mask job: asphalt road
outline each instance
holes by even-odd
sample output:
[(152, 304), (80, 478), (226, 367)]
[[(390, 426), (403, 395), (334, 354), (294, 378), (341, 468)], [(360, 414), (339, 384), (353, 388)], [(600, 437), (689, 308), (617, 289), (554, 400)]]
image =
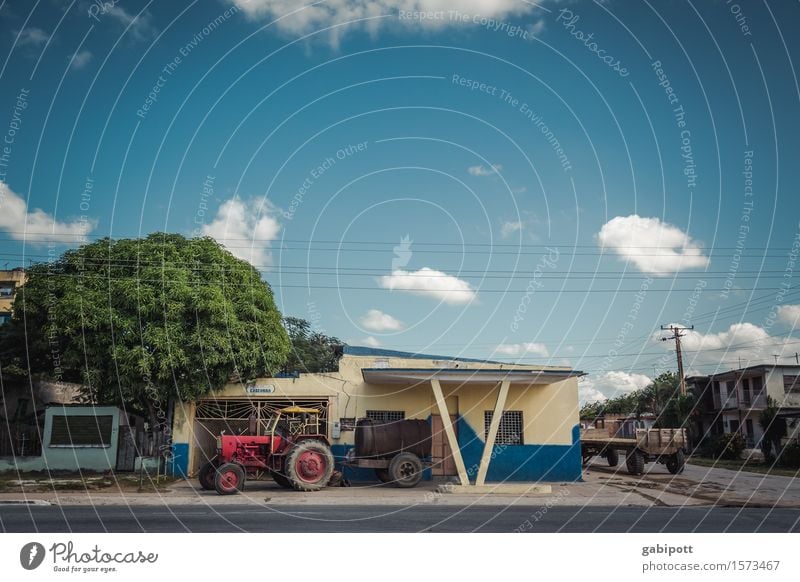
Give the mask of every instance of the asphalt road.
[(774, 509), (718, 507), (673, 508), (669, 507), (642, 508), (632, 507), (569, 507), (551, 508), (536, 520), (534, 515), (541, 509), (533, 506), (505, 508), (483, 506), (465, 507), (431, 505), (411, 507), (371, 506), (278, 506), (274, 508), (231, 506), (211, 507), (185, 506), (44, 506), (0, 505), (0, 531), (53, 533), (62, 532), (415, 532), (514, 532), (520, 528), (533, 532), (731, 532), (800, 532), (800, 509)]

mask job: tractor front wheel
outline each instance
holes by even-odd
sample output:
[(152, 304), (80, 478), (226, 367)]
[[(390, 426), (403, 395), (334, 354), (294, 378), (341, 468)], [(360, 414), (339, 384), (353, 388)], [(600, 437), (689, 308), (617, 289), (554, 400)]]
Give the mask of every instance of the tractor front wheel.
[(315, 491), (325, 487), (330, 479), (334, 469), (334, 458), (329, 446), (320, 440), (308, 439), (295, 444), (286, 458), (285, 465), (285, 473), (294, 489), (301, 491)]
[(214, 482), (214, 487), (220, 495), (229, 495), (238, 493), (244, 489), (245, 477), (245, 473), (240, 465), (233, 463), (225, 463), (216, 470)]
[(607, 462), (610, 467), (616, 467), (619, 462), (619, 455), (617, 450), (609, 447), (606, 451), (606, 458)]
[(202, 466), (198, 474), (198, 478), (200, 485), (203, 490), (214, 490), (215, 473), (217, 468), (217, 462), (215, 458)]

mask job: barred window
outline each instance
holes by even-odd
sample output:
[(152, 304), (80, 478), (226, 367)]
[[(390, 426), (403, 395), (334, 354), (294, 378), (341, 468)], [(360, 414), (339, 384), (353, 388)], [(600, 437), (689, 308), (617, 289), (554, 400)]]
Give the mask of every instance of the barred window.
[(400, 421), (405, 419), (405, 411), (388, 411), (366, 410), (366, 418), (373, 421), (373, 422), (385, 424), (393, 422)]
[(784, 375), (784, 389), (786, 393), (800, 393), (800, 376), (794, 375), (795, 376)]
[(88, 415), (53, 415), (52, 424), (50, 446), (55, 447), (106, 447), (111, 445), (111, 438), (113, 426), (113, 417), (109, 415), (100, 416)]
[[(523, 416), (522, 411), (503, 411), (495, 440), (495, 444), (517, 445), (523, 445)], [(485, 439), (488, 438), (489, 430), (493, 415), (493, 411), (484, 411), (484, 418), (485, 428), (484, 433)]]

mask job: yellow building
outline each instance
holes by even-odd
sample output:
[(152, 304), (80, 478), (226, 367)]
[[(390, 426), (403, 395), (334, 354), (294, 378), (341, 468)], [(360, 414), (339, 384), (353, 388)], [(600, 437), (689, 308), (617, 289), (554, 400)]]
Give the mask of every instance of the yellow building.
[(26, 282), (26, 274), (24, 270), (20, 268), (9, 270), (0, 270), (0, 324), (6, 323), (11, 318), (14, 299), (17, 291)]
[[(215, 438), (221, 431), (246, 432), (252, 413), (265, 414), (272, 409), (292, 404), (321, 407), (334, 454), (340, 462), (352, 446), (356, 419), (367, 418), (376, 420), (425, 419), (432, 423), (433, 443), (432, 468), (426, 477), (457, 475), (462, 484), (507, 481), (552, 481), (579, 480), (582, 473), (579, 437), (578, 372), (566, 367), (545, 367), (423, 355), (345, 345), (337, 373), (304, 374), (290, 378), (263, 378), (251, 383), (234, 383), (205, 399), (176, 405), (173, 420), (173, 469), (176, 474), (191, 476), (214, 454)], [(372, 472), (344, 467), (345, 476), (351, 480), (372, 479)]]

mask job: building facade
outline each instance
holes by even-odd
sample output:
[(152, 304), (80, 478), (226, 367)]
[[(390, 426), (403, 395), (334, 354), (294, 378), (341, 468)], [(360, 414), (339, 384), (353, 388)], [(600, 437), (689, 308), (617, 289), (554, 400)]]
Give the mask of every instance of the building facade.
[(740, 432), (745, 440), (747, 448), (757, 448), (763, 436), (763, 429), (760, 423), (761, 412), (767, 407), (769, 397), (781, 410), (781, 414), (787, 418), (788, 438), (796, 436), (798, 429), (796, 415), (800, 413), (800, 365), (757, 365), (706, 376), (694, 376), (686, 379), (687, 383), (698, 397), (701, 413), (697, 421), (700, 434), (706, 436)]
[(26, 274), (24, 270), (20, 268), (9, 270), (0, 270), (0, 325), (8, 322), (11, 318), (14, 299), (18, 290), (26, 282)]
[[(173, 472), (191, 477), (214, 455), (216, 438), (222, 430), (244, 433), (255, 410), (259, 415), (292, 404), (322, 408), (324, 427), (338, 463), (354, 445), (354, 425), (360, 417), (386, 422), (405, 419), (425, 419), (431, 423), (433, 436), (432, 466), (426, 478), (457, 476), (463, 485), (476, 481), (554, 481), (577, 480), (581, 477), (577, 378), (582, 374), (568, 368), (518, 365), (345, 346), (338, 371), (324, 374), (304, 374), (290, 378), (264, 378), (248, 383), (229, 384), (222, 390), (194, 402), (176, 404), (173, 417)], [(341, 467), (347, 479), (374, 479), (374, 472)], [(500, 411), (500, 422), (490, 431), (495, 411)], [(494, 443), (486, 448), (487, 437)]]

